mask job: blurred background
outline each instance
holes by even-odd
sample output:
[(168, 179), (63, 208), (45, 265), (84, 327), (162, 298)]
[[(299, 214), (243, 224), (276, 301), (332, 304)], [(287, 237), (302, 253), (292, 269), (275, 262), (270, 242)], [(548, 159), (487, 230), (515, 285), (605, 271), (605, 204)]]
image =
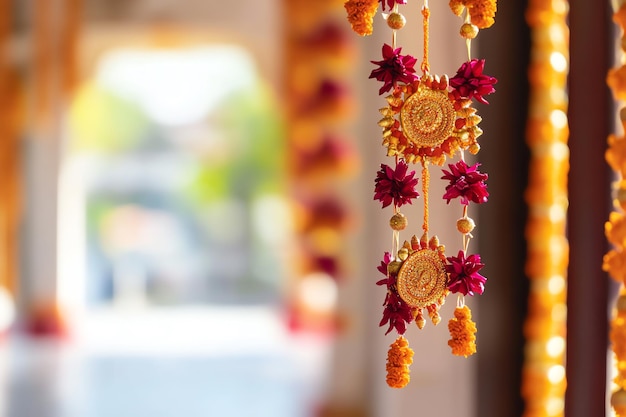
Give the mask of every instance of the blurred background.
[[(372, 199), (374, 174), (387, 159), (380, 143), (379, 108), (386, 105), (369, 73), (390, 33), (378, 14), (373, 35), (362, 39), (350, 31), (341, 0), (274, 0), (226, 2), (203, 0), (0, 0), (0, 133), (0, 190), (0, 415), (10, 417), (236, 417), (356, 417), (410, 414), (465, 417), (540, 416), (602, 416), (606, 404), (607, 315), (613, 290), (600, 268), (606, 245), (602, 226), (610, 211), (610, 174), (603, 160), (606, 136), (613, 128), (613, 106), (603, 79), (614, 57), (610, 2), (602, 7), (575, 0), (546, 2), (536, 22), (525, 13), (536, 1), (509, 1), (499, 3), (495, 26), (480, 34), (472, 55), (487, 59), (486, 72), (500, 79), (489, 106), (480, 105), (483, 149), (478, 158), (489, 177), (490, 202), (469, 214), (479, 223), (471, 244), (486, 264), (487, 290), (481, 300), (468, 300), (478, 324), (478, 353), (467, 359), (450, 355), (446, 324), (406, 331), (415, 353), (410, 386), (397, 391), (385, 384), (386, 350), (395, 337), (378, 328), (384, 296), (376, 269), (391, 241), (387, 213)], [(540, 356), (525, 348), (530, 289), (527, 264), (527, 185), (534, 172), (525, 134), (529, 122), (531, 43), (543, 39), (567, 46), (549, 13), (568, 14), (572, 35), (569, 79), (546, 80), (551, 96), (570, 97), (569, 117), (571, 164), (568, 224), (571, 265), (568, 274), (568, 397), (559, 400), (565, 389), (565, 365), (524, 367), (525, 357)], [(452, 74), (466, 58), (465, 42), (457, 35), (461, 20), (450, 12), (447, 2), (431, 1), (431, 71)], [(454, 224), (461, 213), (437, 198), (431, 201), (431, 229), (452, 249), (459, 239)], [(421, 56), (421, 3), (404, 6), (408, 26), (397, 36), (404, 53)], [(550, 288), (559, 308), (551, 310), (556, 324), (564, 327), (565, 276)], [(559, 361), (565, 353), (565, 328), (558, 327), (554, 355)], [(549, 398), (537, 406), (532, 393), (545, 379)], [(442, 195), (444, 186), (433, 181), (431, 195)], [(441, 316), (450, 317), (455, 305), (445, 305)], [(409, 227), (419, 228), (419, 206)], [(541, 28), (531, 36), (530, 23)]]

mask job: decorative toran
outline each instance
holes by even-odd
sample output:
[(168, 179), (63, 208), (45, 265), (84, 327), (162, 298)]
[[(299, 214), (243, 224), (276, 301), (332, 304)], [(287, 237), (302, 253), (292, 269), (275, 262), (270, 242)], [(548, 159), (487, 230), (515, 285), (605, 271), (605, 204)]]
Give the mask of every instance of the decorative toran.
[[(391, 32), (391, 43), (382, 46), (382, 60), (372, 62), (376, 67), (368, 77), (383, 82), (378, 94), (385, 95), (386, 105), (379, 110), (383, 118), (377, 123), (382, 129), (382, 144), (393, 161), (393, 166), (382, 164), (375, 178), (374, 199), (381, 202), (383, 208), (392, 207), (393, 213), (389, 223), (392, 230), (392, 243), (378, 269), (385, 277), (376, 283), (387, 288), (380, 326), (388, 326), (386, 334), (395, 329), (399, 336), (390, 347), (387, 360), (387, 382), (390, 387), (401, 388), (409, 383), (409, 366), (413, 360), (413, 352), (404, 336), (408, 324), (414, 322), (421, 330), (426, 324), (425, 314), (436, 326), (441, 320), (439, 311), (449, 293), (458, 293), (457, 306), (448, 325), (451, 337), (448, 343), (454, 355), (466, 357), (476, 352), (476, 326), (463, 296), (483, 293), (486, 280), (479, 272), (484, 265), (479, 254), (467, 254), (475, 223), (468, 215), (468, 205), (485, 203), (489, 196), (485, 182), (489, 176), (478, 170), (480, 164), (469, 165), (465, 162), (464, 150), (476, 155), (480, 149), (477, 139), (483, 132), (478, 126), (481, 119), (473, 105), (475, 100), (486, 105), (485, 96), (495, 91), (496, 78), (483, 74), (485, 61), (471, 57), (471, 42), (478, 34), (479, 30), (493, 26), (497, 0), (450, 0), (449, 5), (454, 14), (464, 19), (459, 31), (467, 46), (467, 59), (452, 78), (431, 73), (429, 58), (429, 34), (430, 12), (428, 0), (424, 0), (421, 10), (423, 26), (423, 56), (419, 68), (421, 75), (416, 74), (417, 57), (402, 54), (402, 48), (397, 46), (397, 32), (404, 27), (406, 19), (400, 12), (400, 6), (408, 7), (409, 0), (347, 0), (345, 4), (348, 20), (356, 33), (362, 36), (372, 34), (375, 15), (379, 8)], [(445, 249), (436, 235), (431, 235), (429, 225), (429, 203), (430, 165), (440, 166), (457, 155), (460, 159), (442, 171), (441, 179), (448, 181), (443, 199), (448, 202), (457, 198), (462, 206), (462, 215), (455, 226), (461, 234), (461, 247), (456, 255), (446, 256)], [(421, 167), (421, 188), (423, 204), (422, 231), (400, 245), (400, 232), (407, 228), (409, 222), (399, 208), (419, 197), (417, 172), (409, 167), (418, 163)]]
[(529, 212), (526, 228), (527, 252), (526, 271), (529, 281), (528, 311), (524, 327), (524, 334), (526, 340), (521, 392), (525, 405), (524, 417), (562, 416), (564, 412), (564, 397), (566, 385), (565, 371), (566, 301), (566, 284), (569, 250), (565, 235), (568, 202), (567, 185), (567, 176), (569, 168), (569, 149), (567, 145), (569, 134), (567, 119), (568, 98), (566, 92), (569, 58), (569, 31), (567, 23), (568, 5), (566, 0), (547, 2), (540, 0), (530, 0), (525, 17), (532, 32), (531, 57), (529, 68), (529, 85), (530, 89), (526, 139), (530, 152), (529, 178), (525, 196)]
[(354, 47), (349, 30), (343, 23), (341, 9), (335, 0), (284, 0), (285, 18), (284, 32), (286, 68), (284, 83), (287, 116), (286, 139), (290, 194), (296, 207), (296, 222), (297, 241), (293, 249), (297, 252), (292, 265), (294, 281), (290, 283), (295, 296), (290, 297), (289, 316), (290, 325), (293, 330), (336, 331), (341, 324), (338, 312), (323, 310), (303, 300), (298, 290), (307, 277), (326, 276), (338, 282), (345, 276), (348, 268), (345, 255), (346, 237), (349, 233), (351, 213), (341, 189), (356, 170), (358, 159), (350, 138), (345, 135), (343, 123), (354, 113), (354, 103), (347, 82)]
[[(604, 257), (603, 269), (616, 281), (620, 284), (620, 292), (615, 305), (613, 317), (610, 324), (610, 338), (616, 366), (614, 381), (616, 388), (611, 396), (611, 404), (617, 417), (626, 417), (626, 289), (624, 285), (626, 281), (626, 146), (626, 107), (622, 107), (619, 114), (622, 126), (622, 137), (613, 134), (608, 137), (608, 148), (605, 156), (607, 162), (614, 171), (617, 178), (614, 184), (614, 209), (605, 225), (605, 232), (608, 242), (614, 246)], [(613, 93), (614, 99), (622, 101), (626, 101), (626, 66), (622, 52), (620, 59), (621, 64), (608, 71), (607, 82)], [(621, 43), (622, 51), (626, 50), (626, 2), (621, 0), (616, 7), (613, 19), (621, 29)]]

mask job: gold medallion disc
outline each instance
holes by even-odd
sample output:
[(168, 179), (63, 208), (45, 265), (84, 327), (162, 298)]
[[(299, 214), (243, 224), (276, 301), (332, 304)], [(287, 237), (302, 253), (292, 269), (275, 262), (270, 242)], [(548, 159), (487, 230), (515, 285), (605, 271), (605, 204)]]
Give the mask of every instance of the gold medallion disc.
[(435, 147), (443, 143), (453, 132), (456, 115), (453, 105), (449, 98), (447, 90), (434, 90), (424, 86), (420, 86), (420, 88), (405, 101), (401, 109), (400, 118), (404, 134), (413, 143), (418, 147)]
[(403, 300), (410, 306), (418, 308), (423, 308), (437, 302), (446, 294), (447, 276), (445, 264), (437, 251), (429, 249), (423, 249), (411, 253), (407, 259), (403, 262), (397, 276), (397, 287), (398, 293)]

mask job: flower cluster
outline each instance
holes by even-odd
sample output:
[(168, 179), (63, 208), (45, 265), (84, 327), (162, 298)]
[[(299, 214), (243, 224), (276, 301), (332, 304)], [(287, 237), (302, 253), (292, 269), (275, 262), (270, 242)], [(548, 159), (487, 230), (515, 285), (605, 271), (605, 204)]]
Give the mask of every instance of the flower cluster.
[(384, 44), (382, 49), (383, 59), (380, 61), (370, 61), (374, 64), (379, 66), (379, 68), (373, 69), (369, 77), (370, 79), (374, 78), (379, 81), (383, 82), (383, 86), (379, 90), (379, 95), (392, 90), (398, 82), (409, 84), (419, 79), (415, 73), (416, 71), (414, 67), (418, 60), (410, 55), (400, 55), (402, 48), (393, 49), (390, 45)]
[(413, 350), (408, 345), (408, 341), (403, 336), (399, 336), (390, 346), (388, 353), (386, 368), (387, 372), (387, 376), (386, 380), (388, 385), (393, 388), (402, 388), (410, 382), (409, 366), (413, 361)]
[(444, 174), (441, 178), (450, 181), (446, 187), (446, 191), (443, 197), (448, 203), (455, 198), (460, 197), (462, 205), (468, 205), (470, 201), (478, 204), (487, 202), (489, 194), (485, 182), (488, 178), (487, 174), (478, 171), (479, 163), (469, 166), (462, 160), (454, 164), (448, 164), (450, 171), (442, 170)]
[(416, 188), (418, 180), (415, 176), (415, 171), (408, 172), (408, 165), (401, 159), (397, 164), (395, 170), (385, 164), (381, 164), (381, 168), (377, 173), (375, 181), (375, 190), (374, 199), (382, 202), (383, 209), (393, 203), (395, 206), (399, 207), (405, 204), (411, 204), (413, 199), (419, 196)]
[(485, 59), (473, 59), (462, 64), (455, 75), (450, 80), (450, 85), (453, 89), (452, 94), (456, 99), (463, 98), (471, 99), (474, 98), (485, 105), (489, 103), (482, 97), (495, 92), (494, 86), (497, 82), (497, 78), (483, 74), (484, 67), (485, 63)]
[(404, 334), (407, 328), (407, 324), (413, 320), (413, 309), (404, 302), (397, 292), (396, 283), (396, 275), (388, 272), (388, 266), (391, 261), (391, 254), (386, 252), (383, 260), (377, 270), (387, 277), (375, 283), (378, 285), (387, 285), (387, 293), (383, 304), (384, 308), (383, 312), (383, 316), (379, 324), (381, 327), (387, 324), (390, 324), (385, 334), (389, 334), (393, 328), (401, 335)]
[(347, 12), (347, 18), (351, 25), (353, 31), (362, 36), (371, 35), (373, 32), (373, 20), (378, 8), (379, 0), (348, 0), (344, 5)]
[(481, 29), (488, 28), (495, 23), (495, 16), (497, 9), (497, 0), (450, 0), (449, 5), (454, 14), (458, 16), (462, 14), (464, 8), (466, 7), (471, 19), (471, 23)]
[(449, 275), (448, 288), (452, 293), (459, 293), (466, 295), (482, 294), (484, 291), (484, 285), (486, 281), (486, 277), (482, 276), (478, 271), (484, 267), (479, 254), (473, 254), (466, 257), (462, 250), (458, 252), (458, 256), (446, 257), (449, 263), (446, 267), (446, 271)]
[(477, 330), (475, 323), (471, 319), (471, 310), (466, 306), (461, 307), (457, 307), (454, 312), (454, 318), (449, 320), (448, 327), (451, 337), (447, 344), (451, 347), (453, 355), (466, 357), (475, 353), (476, 351), (476, 346), (475, 342), (476, 338), (475, 334)]

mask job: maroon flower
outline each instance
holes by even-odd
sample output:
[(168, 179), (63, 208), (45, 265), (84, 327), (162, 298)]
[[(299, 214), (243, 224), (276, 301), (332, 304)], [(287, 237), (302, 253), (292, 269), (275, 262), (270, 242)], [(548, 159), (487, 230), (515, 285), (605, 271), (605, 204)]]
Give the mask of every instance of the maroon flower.
[(412, 308), (406, 304), (398, 294), (396, 287), (396, 275), (388, 274), (387, 267), (392, 258), (390, 252), (385, 252), (384, 258), (380, 265), (377, 269), (387, 277), (375, 283), (378, 285), (387, 285), (387, 293), (383, 304), (384, 308), (383, 312), (383, 316), (378, 326), (382, 326), (390, 324), (385, 334), (389, 334), (393, 328), (401, 335), (404, 334), (407, 328), (407, 324), (413, 320), (413, 315)]
[(382, 6), (382, 11), (386, 11), (385, 10), (386, 5), (389, 6), (390, 10), (394, 10), (393, 9), (396, 4), (406, 4), (407, 2), (407, 0), (379, 0)]
[[(391, 261), (391, 253), (385, 251), (383, 259), (377, 269), (382, 274), (386, 276), (387, 276), (387, 271), (388, 265)], [(382, 283), (386, 283), (385, 280), (381, 280), (383, 281), (379, 281), (375, 284), (379, 285), (382, 285)]]
[(453, 293), (459, 293), (472, 296), (476, 293), (480, 295), (484, 292), (484, 285), (486, 281), (485, 277), (477, 272), (484, 267), (479, 254), (473, 254), (466, 257), (462, 250), (458, 252), (458, 257), (447, 257), (449, 264), (445, 266), (449, 276), (448, 289)]
[(383, 60), (379, 61), (370, 61), (380, 67), (371, 72), (369, 79), (374, 78), (385, 83), (379, 90), (379, 95), (389, 91), (394, 87), (397, 82), (411, 83), (419, 78), (415, 74), (414, 66), (418, 60), (410, 55), (401, 55), (400, 53), (402, 48), (393, 49), (390, 45), (384, 44), (382, 50), (383, 56)]
[(442, 170), (445, 175), (440, 178), (451, 181), (446, 187), (446, 191), (443, 197), (449, 203), (451, 199), (461, 197), (461, 204), (468, 205), (470, 201), (478, 204), (487, 202), (489, 194), (487, 190), (487, 186), (484, 181), (488, 179), (488, 175), (479, 171), (478, 172), (479, 162), (470, 167), (462, 160), (455, 164), (449, 164), (450, 171)]
[(412, 171), (407, 174), (408, 166), (402, 159), (397, 164), (395, 171), (387, 165), (381, 163), (381, 168), (377, 173), (375, 181), (375, 192), (374, 199), (382, 202), (383, 209), (393, 203), (399, 207), (405, 204), (411, 204), (413, 199), (418, 197), (419, 195), (415, 188), (419, 180), (415, 177), (415, 171)]
[(450, 79), (450, 86), (455, 89), (452, 93), (455, 98), (475, 98), (484, 105), (489, 103), (482, 97), (495, 92), (494, 84), (497, 84), (497, 78), (483, 74), (485, 60), (472, 59), (472, 60), (464, 63), (459, 69), (454, 77)]

